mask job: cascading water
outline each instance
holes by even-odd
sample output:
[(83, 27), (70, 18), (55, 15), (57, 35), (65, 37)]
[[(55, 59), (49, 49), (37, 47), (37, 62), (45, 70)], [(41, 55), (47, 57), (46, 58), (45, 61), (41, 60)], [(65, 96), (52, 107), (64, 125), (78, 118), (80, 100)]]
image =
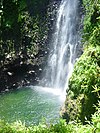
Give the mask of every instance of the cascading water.
[(42, 86), (31, 86), (18, 89), (17, 90), (6, 93), (5, 95), (3, 94), (0, 95), (0, 119), (4, 119), (8, 122), (13, 122), (16, 120), (20, 120), (23, 122), (25, 122), (30, 125), (31, 124), (38, 124), (43, 117), (45, 117), (48, 122), (49, 122), (53, 119), (58, 121), (59, 117), (59, 110), (61, 106), (64, 99), (59, 100), (61, 99), (58, 97), (65, 98), (62, 94), (66, 94), (65, 92), (68, 87), (68, 82), (73, 70), (73, 64), (74, 64), (77, 57), (77, 53), (78, 44), (79, 38), (80, 38), (78, 33), (79, 27), (79, 23), (80, 19), (78, 10), (79, 0), (62, 0), (58, 10), (56, 23), (55, 30), (52, 37), (52, 41), (50, 44), (51, 47), (49, 56), (48, 60), (48, 64), (46, 68), (45, 75), (43, 79), (40, 84)]
[(51, 49), (48, 60), (48, 64), (46, 72), (46, 74), (45, 78), (46, 82), (44, 86), (46, 85), (46, 86), (51, 88), (60, 89), (65, 93), (67, 88), (68, 88), (68, 82), (73, 70), (73, 66), (77, 57), (77, 50), (79, 38), (78, 30), (79, 20), (78, 9), (79, 1), (77, 0), (62, 0), (57, 14), (57, 18), (55, 31), (52, 37), (52, 42), (50, 43), (51, 47)]

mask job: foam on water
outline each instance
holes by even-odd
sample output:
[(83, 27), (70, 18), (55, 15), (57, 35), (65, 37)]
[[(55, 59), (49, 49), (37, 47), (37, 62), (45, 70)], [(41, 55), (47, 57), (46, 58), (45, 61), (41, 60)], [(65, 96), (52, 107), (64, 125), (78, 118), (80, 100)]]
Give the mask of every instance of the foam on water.
[(49, 95), (53, 95), (58, 96), (61, 101), (64, 101), (66, 97), (65, 93), (59, 88), (58, 89), (56, 88), (52, 88), (39, 86), (28, 86), (32, 89), (35, 89), (38, 93), (38, 91), (42, 93), (49, 93)]

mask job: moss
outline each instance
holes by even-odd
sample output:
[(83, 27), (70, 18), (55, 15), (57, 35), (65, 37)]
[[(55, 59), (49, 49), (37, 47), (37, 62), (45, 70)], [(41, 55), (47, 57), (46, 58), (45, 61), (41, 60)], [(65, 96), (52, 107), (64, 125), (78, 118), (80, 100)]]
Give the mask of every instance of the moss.
[[(84, 124), (85, 121), (86, 113), (88, 113), (88, 109), (86, 105), (88, 100), (88, 97), (86, 95), (82, 94), (81, 93), (78, 97), (74, 98), (70, 97), (70, 96), (71, 95), (67, 96), (64, 106), (61, 111), (60, 113), (62, 118), (65, 119), (66, 119), (67, 122), (74, 121), (79, 122), (83, 122)], [(90, 114), (90, 111), (89, 112)]]
[(70, 96), (67, 96), (65, 103), (63, 107), (60, 112), (61, 117), (64, 119), (66, 119), (67, 122), (77, 120), (75, 121), (79, 121), (79, 117), (81, 105), (80, 101), (77, 99), (71, 99)]
[(70, 77), (69, 86), (70, 90), (73, 91), (75, 96), (77, 96), (82, 93), (87, 95), (91, 94), (94, 89), (94, 85), (95, 86), (99, 87), (100, 85), (100, 68), (99, 64), (100, 58), (100, 47), (98, 46), (99, 47), (94, 48), (96, 47), (90, 47), (86, 49), (85, 50), (83, 54), (75, 65), (74, 70), (74, 71), (71, 78)]
[(83, 123), (85, 123), (86, 119), (89, 120), (91, 120), (91, 116), (95, 111), (94, 104), (97, 104), (98, 100), (99, 100), (98, 93), (100, 94), (99, 89), (98, 90), (97, 92), (93, 92), (95, 91), (95, 88), (99, 88), (100, 85), (100, 67), (99, 63), (100, 59), (100, 47), (96, 46), (98, 47), (90, 47), (85, 49), (83, 54), (80, 58), (75, 65), (74, 70), (74, 71), (71, 78), (70, 77), (69, 86), (69, 91), (67, 95), (67, 97), (65, 103), (65, 108), (63, 112), (64, 112), (62, 116), (62, 117), (67, 119), (67, 121), (78, 120), (79, 120)]

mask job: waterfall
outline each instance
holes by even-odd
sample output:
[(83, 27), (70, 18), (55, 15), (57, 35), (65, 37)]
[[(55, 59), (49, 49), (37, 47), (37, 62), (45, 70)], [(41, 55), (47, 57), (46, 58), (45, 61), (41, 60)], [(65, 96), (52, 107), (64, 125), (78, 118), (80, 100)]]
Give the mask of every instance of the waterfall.
[(46, 81), (44, 86), (51, 87), (49, 88), (61, 89), (65, 94), (67, 87), (68, 89), (68, 82), (73, 70), (73, 66), (77, 57), (77, 48), (79, 44), (78, 42), (79, 40), (78, 28), (79, 22), (79, 14), (78, 10), (79, 2), (78, 0), (62, 0), (59, 7), (57, 14), (57, 18), (55, 28), (55, 30), (52, 36), (52, 41), (50, 44), (51, 49), (49, 54), (48, 63), (45, 76), (45, 81)]

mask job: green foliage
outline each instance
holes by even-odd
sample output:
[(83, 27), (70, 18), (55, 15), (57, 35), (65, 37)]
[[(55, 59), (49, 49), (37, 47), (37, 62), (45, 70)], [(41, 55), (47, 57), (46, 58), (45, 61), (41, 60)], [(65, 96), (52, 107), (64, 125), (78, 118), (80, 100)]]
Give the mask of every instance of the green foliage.
[(81, 110), (80, 108), (79, 117), (80, 119), (84, 124), (86, 117), (89, 121), (91, 117), (91, 116), (95, 111), (95, 107), (94, 109), (93, 105), (96, 104), (99, 99), (99, 95), (100, 91), (99, 92), (100, 82), (100, 48), (98, 45), (96, 48), (92, 46), (90, 47), (85, 49), (83, 54), (79, 59), (75, 65), (74, 70), (74, 71), (71, 78), (70, 77), (69, 86), (69, 90), (73, 92), (73, 98), (77, 100), (78, 100), (78, 97), (83, 94), (85, 96), (80, 100), (81, 106)]
[[(95, 46), (98, 45), (100, 45), (100, 25), (96, 26), (98, 27), (94, 27), (94, 29), (92, 33), (91, 34), (90, 38), (89, 39), (89, 43)], [(99, 17), (99, 19), (100, 19), (100, 18)]]
[[(2, 8), (0, 11), (1, 14), (0, 19), (1, 24), (0, 27), (1, 31), (0, 32), (0, 67), (6, 63), (11, 63), (8, 61), (14, 61), (15, 57), (21, 58), (20, 61), (23, 62), (23, 63), (28, 61), (29, 58), (29, 60), (33, 60), (33, 59), (36, 54), (38, 54), (39, 48), (44, 45), (47, 38), (48, 31), (47, 18), (47, 9), (48, 1), (46, 0), (37, 1), (39, 0), (33, 0), (29, 2), (25, 0), (3, 0), (5, 1), (1, 1), (0, 5), (1, 3)], [(41, 45), (41, 46), (38, 45), (42, 44)]]
[(84, 25), (84, 29), (83, 42), (88, 45), (90, 44), (91, 46), (91, 44), (95, 46), (98, 45), (99, 45), (100, 39), (100, 0), (83, 0), (83, 3), (85, 11)]
[(77, 96), (82, 93), (87, 95), (91, 94), (94, 89), (94, 85), (95, 86), (98, 88), (100, 85), (100, 47), (98, 46), (99, 47), (94, 48), (96, 47), (90, 47), (85, 50), (83, 54), (79, 59), (77, 63), (75, 65), (74, 69), (74, 73), (73, 73), (71, 78), (69, 82), (69, 86), (70, 90), (74, 92), (75, 96)]
[(73, 129), (73, 125), (66, 125), (66, 122), (63, 120), (59, 120), (61, 121), (54, 125), (53, 124), (49, 125), (45, 123), (44, 125), (44, 123), (37, 125), (39, 126), (34, 126), (26, 127), (25, 124), (22, 124), (21, 121), (10, 124), (3, 122), (5, 121), (0, 121), (0, 133), (65, 133), (69, 132), (67, 133), (72, 133)]
[[(99, 133), (100, 131), (100, 100), (97, 107), (96, 105), (96, 110), (97, 110), (94, 114), (93, 116), (92, 114), (92, 122), (95, 128), (95, 132)], [(99, 97), (100, 99), (100, 94)]]

